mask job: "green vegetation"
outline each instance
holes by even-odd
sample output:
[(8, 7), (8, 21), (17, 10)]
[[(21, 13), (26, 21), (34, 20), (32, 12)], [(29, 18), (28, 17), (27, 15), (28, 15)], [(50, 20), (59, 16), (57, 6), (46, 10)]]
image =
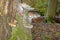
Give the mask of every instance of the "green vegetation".
[(27, 40), (26, 37), (28, 37), (28, 40), (32, 40), (32, 38), (31, 34), (27, 35), (26, 36), (26, 32), (23, 26), (21, 16), (19, 15), (17, 15), (16, 18), (18, 22), (17, 27), (13, 27), (12, 32), (12, 38), (11, 36), (10, 40), (18, 40), (16, 39), (23, 40)]
[(57, 8), (57, 12), (56, 15), (59, 16), (60, 16), (60, 0), (58, 0)]
[(16, 16), (18, 23), (17, 27), (14, 28), (13, 26), (12, 33), (12, 38), (11, 36), (10, 40), (17, 40), (17, 39), (21, 40), (25, 40), (25, 36), (24, 29), (22, 24), (22, 20), (20, 16), (21, 15), (17, 15), (17, 18)]
[(52, 36), (43, 35), (42, 38), (42, 40), (52, 40)]
[(28, 1), (23, 0), (23, 2), (25, 2), (36, 9), (37, 10), (39, 11), (40, 15), (42, 15), (43, 17), (44, 13), (46, 13), (48, 5), (48, 4), (47, 0), (26, 0)]

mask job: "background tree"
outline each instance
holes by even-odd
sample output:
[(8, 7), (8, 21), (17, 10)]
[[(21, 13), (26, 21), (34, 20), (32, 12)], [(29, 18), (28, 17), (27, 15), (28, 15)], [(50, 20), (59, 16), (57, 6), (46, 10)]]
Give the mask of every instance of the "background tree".
[(58, 0), (48, 0), (48, 7), (47, 11), (46, 16), (47, 21), (54, 22), (52, 21), (55, 16), (57, 7), (57, 4)]

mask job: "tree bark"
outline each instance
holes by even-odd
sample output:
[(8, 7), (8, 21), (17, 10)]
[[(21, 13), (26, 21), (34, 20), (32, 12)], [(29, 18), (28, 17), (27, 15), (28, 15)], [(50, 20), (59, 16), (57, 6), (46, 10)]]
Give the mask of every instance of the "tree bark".
[[(12, 4), (12, 0), (0, 0), (0, 3), (1, 5), (0, 5), (0, 40), (9, 40), (10, 37), (11, 36), (12, 29), (10, 25), (7, 24), (10, 22), (11, 19), (11, 15), (12, 15), (12, 8), (11, 8), (12, 6), (11, 5)], [(6, 4), (7, 1), (9, 3), (9, 5), (8, 4)], [(7, 9), (5, 9), (7, 7)], [(6, 12), (6, 10), (8, 11)], [(8, 6), (5, 5), (8, 5)], [(11, 4), (10, 3), (11, 3)]]
[(57, 4), (58, 0), (49, 0), (48, 3), (48, 7), (46, 17), (54, 17), (56, 12)]

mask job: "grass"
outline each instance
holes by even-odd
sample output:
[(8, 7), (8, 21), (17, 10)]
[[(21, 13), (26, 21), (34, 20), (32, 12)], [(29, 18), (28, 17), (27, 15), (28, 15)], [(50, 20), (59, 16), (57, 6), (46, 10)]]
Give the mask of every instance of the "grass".
[[(17, 15), (16, 18), (18, 22), (17, 27), (12, 28), (12, 37), (8, 40), (18, 40), (16, 39), (21, 40), (27, 40), (26, 38), (27, 36), (25, 32), (26, 30), (25, 31), (22, 23), (21, 16), (19, 15)], [(32, 36), (30, 35), (28, 35), (28, 40), (31, 40), (32, 40)]]

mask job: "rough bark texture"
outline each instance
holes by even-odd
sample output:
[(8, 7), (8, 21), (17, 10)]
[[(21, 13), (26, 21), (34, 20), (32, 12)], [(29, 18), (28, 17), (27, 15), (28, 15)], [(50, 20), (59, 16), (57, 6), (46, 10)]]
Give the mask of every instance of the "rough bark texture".
[[(5, 4), (7, 3), (6, 2), (8, 1), (9, 4), (11, 4), (9, 3), (13, 1), (10, 0), (4, 0), (0, 0), (0, 4), (2, 4), (2, 6), (0, 6), (0, 14), (1, 12), (0, 19), (0, 40), (9, 40), (9, 37), (10, 39), (12, 29), (11, 26), (8, 25), (8, 23), (9, 23), (11, 19), (11, 16), (12, 12), (11, 14), (12, 10), (11, 5)], [(9, 5), (7, 6), (7, 8), (8, 12), (6, 13), (5, 14), (6, 10), (5, 12), (6, 5)], [(10, 9), (9, 10), (9, 8), (10, 8)]]

